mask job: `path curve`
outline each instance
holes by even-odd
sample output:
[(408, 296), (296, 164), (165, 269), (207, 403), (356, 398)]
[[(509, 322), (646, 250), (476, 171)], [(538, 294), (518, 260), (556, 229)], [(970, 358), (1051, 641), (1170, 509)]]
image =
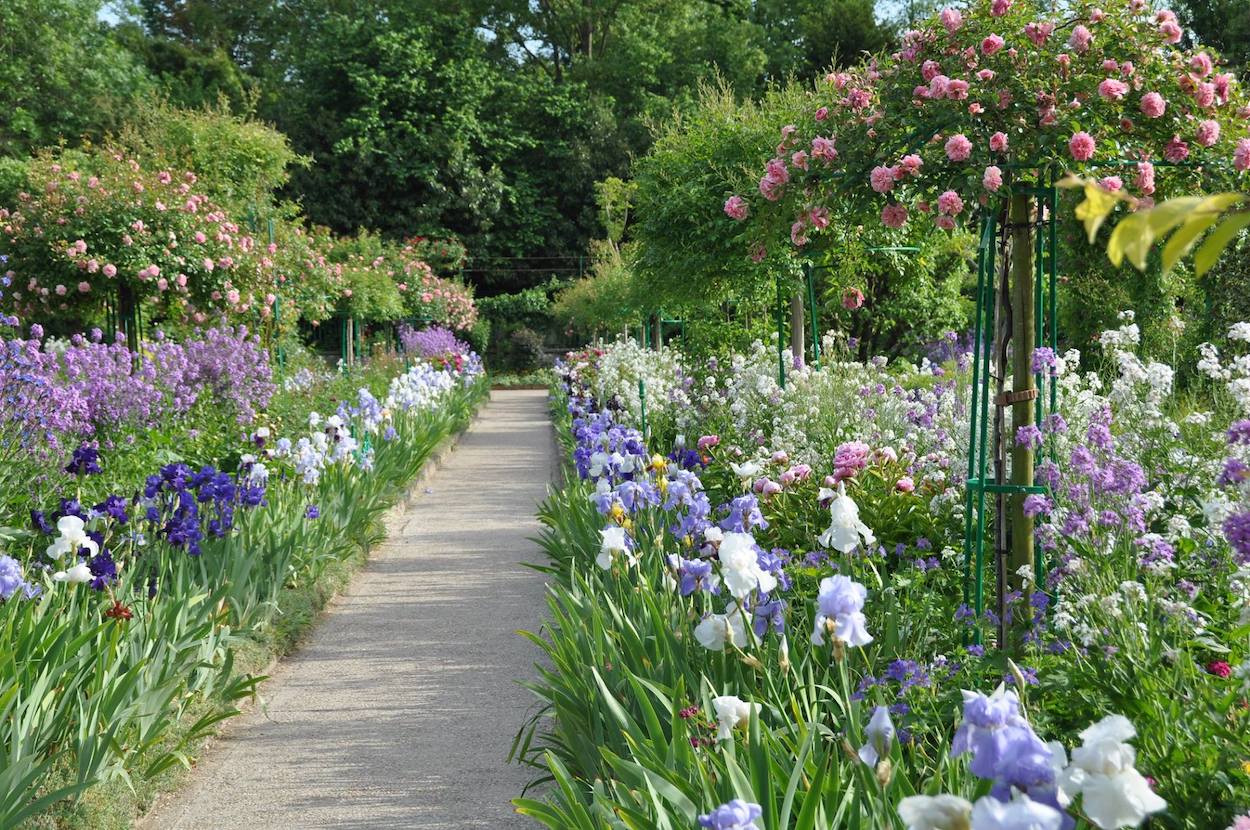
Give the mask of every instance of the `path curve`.
[(407, 510), (391, 513), (388, 539), (315, 629), (308, 642), (284, 662), (263, 692), (268, 705), (231, 723), (191, 776), (187, 786), (165, 798), (138, 826), (144, 830), (340, 828), (528, 828), (536, 826), (514, 814), (509, 801), (520, 794), (533, 772), (505, 762), (513, 736), (532, 710), (533, 698), (516, 680), (533, 677), (538, 651), (514, 632), (539, 628), (544, 606), (544, 577), (521, 563), (543, 561), (538, 547), (525, 540), (536, 533), (535, 509), (555, 471), (555, 455), (545, 391), (495, 391), (475, 423)]

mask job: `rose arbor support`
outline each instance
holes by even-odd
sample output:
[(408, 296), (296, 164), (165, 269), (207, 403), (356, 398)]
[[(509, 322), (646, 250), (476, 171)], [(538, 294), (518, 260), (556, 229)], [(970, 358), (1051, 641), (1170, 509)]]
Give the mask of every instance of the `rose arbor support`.
[[(978, 258), (967, 482), (965, 501), (965, 599), (979, 619), (984, 615), (988, 499), (994, 500), (993, 550), (996, 578), (997, 645), (1007, 646), (1006, 605), (1008, 592), (1025, 584), (1018, 574), (1028, 567), (1038, 580), (1044, 573), (1041, 551), (1035, 547), (1032, 518), (1024, 511), (1027, 496), (1046, 493), (1046, 488), (1035, 484), (1036, 428), (1056, 407), (1055, 377), (1035, 372), (1034, 348), (1044, 344), (1054, 351), (1057, 344), (1056, 296), (1058, 252), (1056, 226), (1057, 193), (1052, 179), (1045, 186), (1017, 187), (1008, 199), (991, 202), (982, 213)], [(1011, 430), (1007, 431), (1006, 410), (1011, 409)], [(1040, 387), (1049, 382), (1048, 395), (1040, 395)]]

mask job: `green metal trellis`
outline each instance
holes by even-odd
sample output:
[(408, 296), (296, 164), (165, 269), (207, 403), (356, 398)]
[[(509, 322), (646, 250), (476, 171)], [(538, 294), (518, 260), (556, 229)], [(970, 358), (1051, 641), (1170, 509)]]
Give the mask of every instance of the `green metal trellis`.
[[(1043, 424), (1045, 415), (1056, 412), (1057, 394), (1054, 375), (1034, 373), (1031, 390), (1005, 393), (1010, 307), (1006, 239), (1011, 230), (1005, 200), (998, 200), (982, 211), (978, 249), (972, 385), (969, 424), (969, 454), (965, 497), (964, 600), (980, 621), (985, 611), (987, 495), (993, 495), (996, 519), (994, 524), (997, 589), (998, 645), (1006, 646), (1005, 614), (1008, 541), (1007, 498), (1047, 493), (1047, 487), (1031, 483), (1006, 481), (1006, 460), (1010, 442), (1005, 423), (1005, 408), (1032, 402), (1034, 423)], [(1043, 171), (1037, 171), (1037, 185), (1014, 188), (1015, 193), (1031, 196), (1032, 257), (1033, 342), (1057, 350), (1057, 192), (1052, 174), (1043, 186)], [(1035, 581), (1043, 578), (1043, 551), (1034, 545), (1032, 566)], [(1028, 462), (1036, 470), (1037, 454), (1027, 454)], [(996, 384), (998, 395), (991, 396), (991, 383)], [(1043, 384), (1048, 384), (1047, 395), (1039, 394)], [(976, 629), (975, 640), (981, 642), (980, 628)], [(1015, 532), (1028, 532), (1027, 528), (1016, 528)]]

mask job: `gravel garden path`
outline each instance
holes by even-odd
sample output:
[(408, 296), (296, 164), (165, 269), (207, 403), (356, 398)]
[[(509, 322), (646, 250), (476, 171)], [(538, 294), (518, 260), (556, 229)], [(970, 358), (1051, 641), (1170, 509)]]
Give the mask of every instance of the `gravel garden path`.
[(391, 513), (388, 538), (296, 654), (282, 663), (262, 692), (265, 705), (230, 724), (193, 773), (187, 786), (165, 798), (139, 826), (145, 830), (220, 828), (504, 828), (536, 826), (514, 814), (509, 803), (534, 773), (506, 762), (514, 734), (532, 710), (533, 698), (516, 680), (532, 677), (539, 652), (514, 632), (538, 629), (544, 606), (544, 577), (521, 563), (542, 561), (538, 547), (522, 540), (538, 531), (534, 510), (555, 471), (555, 454), (545, 391), (497, 391), (445, 462), (418, 490), (409, 508)]

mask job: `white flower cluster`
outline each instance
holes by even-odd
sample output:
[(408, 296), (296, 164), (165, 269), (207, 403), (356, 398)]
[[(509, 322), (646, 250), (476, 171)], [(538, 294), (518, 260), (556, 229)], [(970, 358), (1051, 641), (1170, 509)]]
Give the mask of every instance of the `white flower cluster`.
[(658, 419), (674, 419), (690, 407), (680, 353), (666, 347), (655, 349), (644, 348), (632, 340), (622, 339), (603, 347), (604, 354), (598, 361), (593, 393), (602, 401), (615, 401), (628, 412), (630, 426), (641, 426), (644, 404), (643, 396), (645, 388), (645, 408), (647, 419), (652, 422)]
[[(1199, 371), (1211, 379), (1224, 384), (1233, 401), (1240, 409), (1244, 415), (1250, 415), (1250, 353), (1237, 354), (1226, 361), (1222, 359), (1218, 348), (1210, 343), (1203, 343), (1199, 347), (1201, 357), (1197, 365)], [(1230, 347), (1236, 342), (1250, 342), (1250, 322), (1240, 322), (1233, 325), (1227, 333)]]

